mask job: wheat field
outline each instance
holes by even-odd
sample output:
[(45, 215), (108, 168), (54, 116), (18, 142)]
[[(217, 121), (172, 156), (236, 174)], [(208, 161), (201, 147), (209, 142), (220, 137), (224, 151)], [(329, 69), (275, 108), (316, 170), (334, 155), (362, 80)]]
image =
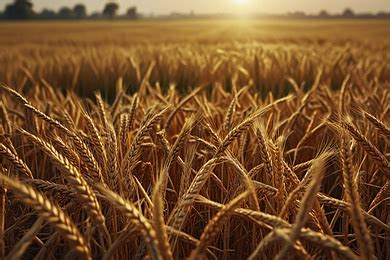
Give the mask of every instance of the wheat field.
[(390, 259), (390, 34), (388, 21), (350, 21), (196, 20), (184, 21), (1, 23), (0, 30), (0, 152), (0, 258), (18, 259), (218, 259)]

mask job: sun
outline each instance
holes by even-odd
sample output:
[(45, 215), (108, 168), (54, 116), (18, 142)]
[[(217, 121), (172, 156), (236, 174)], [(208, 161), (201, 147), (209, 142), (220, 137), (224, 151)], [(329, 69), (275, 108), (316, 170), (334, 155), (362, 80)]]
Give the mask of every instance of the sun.
[(233, 1), (236, 5), (243, 6), (247, 5), (249, 1), (250, 0), (233, 0)]

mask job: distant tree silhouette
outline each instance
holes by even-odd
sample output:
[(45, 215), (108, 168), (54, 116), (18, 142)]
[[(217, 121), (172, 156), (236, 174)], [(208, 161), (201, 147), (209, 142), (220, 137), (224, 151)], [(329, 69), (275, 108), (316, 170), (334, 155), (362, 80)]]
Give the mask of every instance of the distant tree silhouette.
[(43, 9), (39, 15), (39, 18), (44, 19), (53, 19), (57, 18), (57, 17), (56, 13), (52, 10), (47, 9)]
[(5, 18), (10, 19), (31, 19), (34, 15), (33, 9), (33, 4), (28, 0), (15, 0), (13, 4), (9, 4), (6, 6), (4, 14)]
[(390, 17), (390, 13), (384, 12), (385, 11), (381, 11), (377, 13), (376, 16), (377, 18), (384, 19), (389, 19)]
[(298, 18), (302, 18), (306, 17), (306, 14), (304, 12), (300, 11), (295, 11), (297, 12), (289, 12), (287, 15), (290, 17)]
[(318, 16), (321, 18), (329, 18), (330, 17), (329, 13), (325, 10), (321, 10)]
[(74, 18), (74, 14), (73, 10), (68, 7), (63, 7), (59, 10), (58, 14), (58, 18), (63, 19), (70, 19)]
[(135, 7), (131, 7), (127, 10), (126, 15), (127, 17), (131, 19), (137, 19), (138, 15), (137, 12), (137, 8)]
[(98, 19), (102, 18), (102, 14), (98, 12), (94, 12), (88, 17), (91, 19)]
[(104, 15), (110, 18), (111, 19), (115, 16), (119, 8), (119, 5), (117, 3), (113, 2), (110, 2), (106, 4), (104, 9), (103, 11), (103, 15)]
[(74, 6), (73, 11), (74, 14), (76, 18), (81, 19), (85, 18), (87, 15), (86, 6), (82, 4), (78, 4)]
[(343, 12), (342, 17), (349, 18), (351, 18), (355, 16), (355, 15), (352, 9), (348, 8), (346, 8)]

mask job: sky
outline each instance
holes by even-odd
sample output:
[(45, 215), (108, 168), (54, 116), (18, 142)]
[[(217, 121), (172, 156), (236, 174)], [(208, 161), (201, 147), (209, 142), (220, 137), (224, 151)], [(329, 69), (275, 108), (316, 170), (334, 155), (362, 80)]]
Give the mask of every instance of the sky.
[[(186, 13), (192, 11), (196, 13), (242, 13), (246, 12), (255, 13), (273, 13), (277, 14), (284, 13), (291, 11), (303, 11), (307, 13), (317, 13), (321, 10), (325, 9), (332, 13), (340, 12), (347, 7), (351, 8), (356, 12), (372, 12), (385, 11), (390, 12), (390, 0), (296, 0), (194, 0), (118, 0), (116, 1), (120, 6), (120, 12), (123, 13), (129, 6), (137, 6), (139, 13), (150, 14), (167, 14), (173, 12), (181, 12)], [(102, 10), (107, 0), (69, 0), (65, 1), (57, 0), (32, 0), (35, 12), (47, 8), (57, 10), (62, 6), (73, 6), (77, 3), (84, 3), (87, 7), (88, 13)], [(13, 0), (0, 0), (0, 10), (3, 10), (7, 4), (13, 2)]]

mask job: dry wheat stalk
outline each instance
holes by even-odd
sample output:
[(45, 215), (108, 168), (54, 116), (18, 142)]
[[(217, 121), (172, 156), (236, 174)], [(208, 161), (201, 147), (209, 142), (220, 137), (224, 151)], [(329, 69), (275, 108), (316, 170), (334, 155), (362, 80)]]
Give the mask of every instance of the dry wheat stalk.
[(390, 138), (390, 129), (386, 124), (375, 117), (367, 112), (364, 112), (364, 115), (367, 120), (371, 122), (384, 137)]
[[(300, 230), (299, 236), (322, 247), (327, 248), (334, 250), (344, 257), (348, 259), (358, 259), (351, 249), (341, 244), (339, 241), (332, 237), (321, 233), (316, 232), (310, 229), (304, 228)], [(284, 220), (276, 216), (269, 214), (261, 212), (257, 212), (249, 209), (238, 208), (234, 210), (234, 213), (247, 219), (257, 224), (261, 224), (256, 221), (259, 221), (268, 225), (268, 228), (275, 227), (282, 228), (286, 228), (290, 229), (291, 225)], [(223, 207), (224, 205), (207, 199), (203, 197), (198, 196), (197, 201), (202, 204), (207, 206), (214, 207), (219, 209)]]
[(9, 117), (8, 113), (2, 101), (0, 101), (0, 118), (2, 119), (2, 123), (5, 130), (5, 133), (9, 134), (12, 133), (12, 128), (11, 121)]
[[(262, 254), (260, 253), (262, 252), (273, 243), (278, 240), (282, 239), (286, 241), (290, 240), (289, 239), (288, 233), (281, 229), (277, 228), (274, 229), (263, 238), (256, 248), (248, 258), (248, 259), (252, 260), (254, 259), (258, 259), (258, 256)], [(301, 257), (305, 259), (312, 259), (312, 258), (298, 241), (294, 246), (295, 252), (299, 253), (299, 257)]]
[(76, 134), (61, 124), (61, 123), (45, 114), (35, 107), (30, 104), (30, 102), (17, 92), (10, 88), (2, 85), (2, 87), (18, 99), (27, 109), (35, 114), (40, 118), (48, 123), (72, 139), (77, 149), (81, 153), (81, 157), (83, 160), (93, 172), (94, 175), (102, 181), (103, 179), (101, 175), (100, 168), (99, 168), (95, 159), (89, 150), (86, 146)]
[(364, 260), (365, 259), (371, 259), (374, 255), (374, 250), (372, 241), (370, 236), (370, 232), (364, 220), (364, 218), (361, 212), (360, 200), (356, 182), (353, 171), (353, 161), (350, 145), (347, 138), (344, 133), (341, 140), (341, 156), (343, 172), (343, 183), (346, 196), (347, 200), (352, 206), (348, 208), (350, 215), (355, 231), (357, 235), (357, 239), (359, 246), (359, 250)]
[(71, 185), (79, 195), (81, 200), (87, 204), (86, 209), (89, 213), (92, 219), (96, 224), (99, 229), (106, 237), (108, 244), (109, 242), (109, 234), (107, 228), (105, 224), (105, 218), (102, 214), (100, 204), (97, 199), (95, 194), (91, 188), (87, 183), (79, 171), (75, 166), (70, 163), (68, 159), (60, 154), (53, 146), (42, 139), (27, 132), (21, 129), (20, 128), (21, 133), (25, 136), (31, 141), (36, 144), (52, 159), (54, 164), (63, 172), (67, 174), (65, 176)]
[(120, 115), (119, 124), (118, 143), (120, 147), (121, 145), (119, 144), (124, 144), (127, 142), (129, 126), (130, 122), (130, 118), (128, 114), (124, 113)]
[(82, 140), (75, 133), (68, 129), (59, 122), (57, 120), (53, 119), (42, 112), (33, 106), (28, 103), (23, 105), (34, 113), (40, 118), (56, 128), (70, 138), (71, 138), (77, 150), (80, 155), (80, 159), (85, 162), (88, 167), (92, 172), (92, 175), (99, 180), (104, 183), (104, 180), (99, 167), (95, 158), (91, 152)]
[(203, 187), (209, 178), (214, 168), (220, 159), (214, 158), (205, 163), (199, 170), (196, 174), (190, 186), (179, 201), (177, 205), (173, 211), (169, 219), (168, 224), (176, 229), (181, 230), (183, 224), (184, 224), (186, 216), (190, 208), (194, 202), (197, 195)]
[(359, 144), (363, 149), (373, 160), (379, 167), (383, 168), (383, 171), (386, 176), (390, 176), (390, 163), (382, 153), (356, 128), (351, 124), (353, 123), (345, 122), (344, 121), (344, 126), (348, 131), (348, 132)]
[(112, 125), (107, 125), (107, 135), (108, 141), (105, 149), (107, 153), (106, 155), (107, 157), (107, 166), (106, 164), (108, 178), (109, 178), (110, 187), (115, 190), (119, 190), (120, 193), (122, 193), (121, 188), (120, 180), (122, 176), (119, 171), (119, 167), (118, 154), (119, 150), (117, 145), (118, 143), (116, 134), (114, 129)]
[(225, 137), (220, 144), (214, 156), (216, 157), (220, 156), (234, 140), (238, 137), (250, 127), (254, 121), (263, 115), (271, 109), (274, 105), (279, 104), (291, 99), (291, 96), (286, 96), (288, 97), (282, 98), (266, 106), (259, 109), (253, 113), (247, 118), (233, 128)]
[(233, 116), (233, 115), (235, 112), (236, 103), (238, 102), (237, 100), (237, 96), (234, 96), (226, 112), (224, 120), (221, 128), (224, 133), (228, 133), (230, 130), (232, 124)]
[(302, 199), (300, 204), (300, 208), (296, 217), (295, 223), (292, 226), (288, 241), (285, 241), (285, 245), (282, 248), (280, 252), (276, 257), (276, 259), (283, 259), (292, 245), (293, 245), (298, 237), (308, 218), (308, 215), (316, 199), (316, 195), (319, 191), (323, 176), (324, 166), (325, 162), (324, 158), (320, 158), (312, 165), (313, 176), (311, 181)]
[(103, 144), (102, 139), (96, 126), (91, 117), (85, 112), (83, 113), (82, 113), (85, 119), (86, 126), (89, 134), (89, 136), (92, 142), (95, 153), (95, 155), (100, 166), (103, 167), (106, 161), (106, 152)]
[(100, 118), (103, 124), (104, 128), (104, 132), (108, 131), (108, 124), (109, 126), (107, 115), (105, 109), (104, 101), (103, 101), (100, 93), (96, 93), (95, 96), (98, 110)]
[(33, 226), (26, 232), (16, 245), (13, 246), (12, 250), (8, 253), (7, 258), (8, 259), (21, 259), (26, 251), (33, 241), (34, 235), (35, 237), (42, 227), (42, 226), (44, 219), (43, 217), (39, 217), (35, 222)]
[(223, 206), (213, 218), (209, 221), (202, 234), (200, 238), (200, 241), (196, 248), (194, 249), (189, 257), (192, 260), (197, 259), (202, 256), (205, 250), (208, 246), (215, 238), (218, 234), (222, 228), (224, 223), (227, 221), (234, 211), (250, 193), (250, 190), (241, 194), (235, 198), (227, 204)]
[[(351, 207), (351, 204), (342, 200), (340, 200), (327, 196), (323, 194), (319, 193), (317, 196), (320, 202), (331, 207), (333, 207), (339, 209), (343, 211), (349, 211), (349, 207)], [(388, 231), (386, 232), (390, 232), (390, 226), (389, 226), (374, 216), (361, 209), (361, 211), (363, 215), (367, 222), (368, 223), (375, 225), (382, 228), (382, 229)]]
[[(161, 173), (160, 178), (157, 182), (154, 188), (153, 193), (153, 215), (154, 227), (156, 231), (156, 237), (158, 242), (159, 251), (163, 260), (169, 260), (173, 259), (172, 251), (169, 242), (167, 232), (165, 227), (164, 212), (164, 205), (161, 199), (165, 197), (162, 190), (164, 183), (163, 176), (167, 173)], [(166, 170), (165, 166), (162, 170)]]
[(259, 152), (262, 163), (264, 163), (265, 169), (266, 180), (270, 181), (272, 177), (273, 173), (272, 161), (271, 158), (267, 142), (266, 141), (264, 132), (262, 128), (259, 124), (255, 124), (255, 128), (257, 140), (260, 150)]
[(154, 114), (152, 113), (146, 114), (145, 118), (142, 124), (141, 125), (139, 130), (134, 138), (130, 147), (128, 151), (124, 157), (122, 166), (120, 167), (126, 171), (130, 165), (134, 164), (137, 159), (138, 156), (140, 156), (140, 151), (142, 143), (144, 139), (148, 133), (157, 123), (161, 118), (163, 114), (167, 111), (168, 107), (166, 107), (159, 112)]
[(248, 258), (248, 260), (251, 260), (258, 259), (261, 254), (264, 250), (265, 248), (269, 247), (271, 243), (273, 243), (280, 238), (275, 234), (274, 230), (266, 235), (260, 242), (255, 249)]
[(0, 154), (6, 159), (10, 162), (12, 163), (12, 165), (16, 167), (18, 171), (24, 175), (28, 178), (33, 178), (32, 172), (31, 171), (24, 161), (18, 157), (18, 155), (14, 153), (4, 145), (2, 144), (0, 144)]
[[(5, 257), (5, 242), (4, 238), (5, 230), (5, 224), (6, 204), (6, 197), (7, 189), (4, 187), (0, 187), (0, 257), (4, 259)], [(4, 168), (0, 167), (0, 171), (4, 173), (8, 172)]]
[(369, 206), (369, 211), (370, 211), (375, 207), (376, 207), (385, 199), (389, 197), (390, 189), (390, 182), (388, 179), (385, 184), (380, 190), (377, 194), (372, 201)]
[(131, 202), (127, 201), (117, 194), (106, 188), (101, 186), (98, 186), (99, 191), (104, 195), (106, 199), (112, 203), (129, 218), (129, 220), (133, 222), (140, 227), (141, 233), (144, 236), (145, 242), (148, 246), (149, 251), (152, 259), (159, 259), (158, 242), (155, 231), (146, 218), (142, 214)]
[(63, 140), (60, 137), (56, 136), (50, 139), (54, 142), (54, 146), (59, 150), (61, 150), (64, 155), (75, 167), (79, 167), (80, 164), (80, 160), (78, 155), (72, 148), (65, 144)]
[(136, 94), (134, 94), (130, 105), (129, 118), (128, 131), (130, 132), (132, 129), (134, 124), (136, 113), (138, 102), (138, 95)]
[(180, 101), (180, 102), (168, 116), (165, 123), (164, 128), (166, 131), (171, 124), (171, 123), (176, 113), (187, 103), (195, 96), (199, 93), (204, 89), (204, 86), (200, 86), (200, 87), (194, 89), (190, 94), (186, 95), (187, 96)]
[(18, 181), (13, 180), (9, 178), (2, 174), (0, 174), (0, 180), (6, 184), (8, 188), (9, 188), (21, 195), (21, 200), (27, 205), (31, 207), (41, 215), (47, 221), (51, 224), (60, 232), (61, 232), (65, 239), (69, 241), (71, 248), (83, 255), (87, 259), (92, 259), (91, 254), (89, 247), (86, 243), (86, 241), (76, 226), (73, 222), (61, 209), (40, 193), (36, 191), (30, 187)]

